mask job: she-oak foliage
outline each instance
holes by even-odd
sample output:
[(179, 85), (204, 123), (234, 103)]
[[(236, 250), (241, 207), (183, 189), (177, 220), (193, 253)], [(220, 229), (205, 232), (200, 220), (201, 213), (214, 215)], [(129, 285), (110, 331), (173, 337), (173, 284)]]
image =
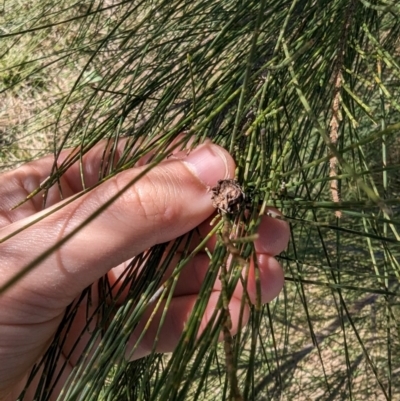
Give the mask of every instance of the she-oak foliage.
[[(2, 63), (0, 89), (2, 96), (26, 88), (45, 93), (58, 74), (71, 71), (70, 85), (53, 92), (49, 103), (23, 124), (27, 134), (51, 133), (55, 156), (65, 147), (81, 145), (81, 152), (68, 158), (40, 189), (52, 187), (67, 168), (101, 140), (129, 136), (126, 151), (118, 163), (112, 163), (113, 151), (98, 174), (103, 181), (132, 166), (142, 155), (155, 151), (154, 165), (168, 156), (167, 147), (182, 132), (186, 141), (194, 136), (198, 144), (208, 137), (231, 152), (237, 163), (237, 178), (246, 193), (247, 218), (243, 210), (232, 216), (223, 216), (213, 227), (221, 235), (197, 303), (176, 351), (167, 357), (155, 354), (129, 364), (124, 347), (148, 303), (169, 302), (175, 280), (161, 284), (163, 270), (182, 238), (175, 241), (164, 261), (165, 244), (133, 259), (122, 285), (130, 289), (128, 297), (117, 311), (110, 300), (110, 286), (105, 277), (99, 284), (99, 293), (104, 301), (94, 315), (86, 316), (92, 331), (92, 341), (68, 380), (59, 400), (280, 400), (397, 399), (400, 395), (399, 307), (400, 141), (400, 91), (400, 5), (395, 0), (151, 0), (13, 1), (3, 3), (0, 32), (2, 61), (22, 42), (27, 52), (16, 62)], [(280, 258), (287, 282), (280, 297), (268, 305), (253, 305), (250, 324), (232, 339), (226, 332), (225, 303), (240, 278), (240, 269), (254, 254), (251, 238), (257, 226), (258, 217), (269, 204), (280, 208), (291, 227), (291, 242)], [(67, 312), (51, 347), (31, 375), (41, 374), (36, 400), (48, 400), (54, 388), (56, 360), (78, 304), (74, 304)], [(219, 312), (204, 333), (196, 340), (199, 320), (225, 254), (235, 252)], [(174, 279), (192, 254), (187, 251), (173, 274)], [(84, 303), (91, 296), (89, 288), (79, 300)], [(11, 132), (8, 146), (18, 146)], [(221, 331), (225, 332), (223, 344), (216, 342)], [(229, 243), (229, 233), (242, 240)], [(142, 145), (132, 150), (140, 139)], [(93, 348), (100, 337), (100, 346)]]

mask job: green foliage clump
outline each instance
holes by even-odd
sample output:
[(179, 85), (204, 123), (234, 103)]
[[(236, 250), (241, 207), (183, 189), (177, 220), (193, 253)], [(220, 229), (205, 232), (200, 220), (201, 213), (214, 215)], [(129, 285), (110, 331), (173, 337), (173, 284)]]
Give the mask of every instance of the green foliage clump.
[[(271, 203), (281, 209), (293, 232), (288, 250), (281, 255), (286, 277), (284, 292), (271, 304), (254, 306), (250, 325), (231, 340), (229, 364), (225, 364), (226, 352), (217, 341), (224, 320), (218, 312), (202, 336), (196, 341), (198, 323), (222, 259), (229, 250), (222, 239), (212, 257), (201, 295), (176, 352), (166, 357), (154, 354), (130, 364), (125, 358), (125, 344), (149, 303), (169, 300), (174, 287), (173, 279), (162, 285), (164, 244), (133, 260), (125, 278), (131, 293), (117, 312), (110, 301), (106, 277), (103, 283), (104, 305), (87, 320), (98, 319), (92, 341), (71, 375), (61, 399), (224, 400), (236, 396), (231, 382), (237, 380), (240, 396), (247, 400), (310, 399), (395, 399), (400, 396), (399, 367), (399, 226), (400, 116), (399, 89), (400, 7), (395, 1), (383, 0), (280, 1), (274, 0), (163, 0), (11, 1), (4, 4), (0, 34), (4, 45), (0, 59), (0, 96), (38, 97), (34, 112), (18, 123), (28, 137), (45, 136), (46, 149), (51, 148), (56, 156), (67, 146), (80, 146), (80, 151), (66, 160), (41, 189), (49, 188), (69, 166), (101, 140), (129, 137), (123, 157), (113, 166), (98, 173), (102, 181), (131, 166), (150, 151), (157, 153), (149, 168), (168, 156), (167, 146), (183, 132), (183, 144), (195, 136), (194, 145), (209, 138), (229, 150), (237, 161), (237, 178), (251, 198), (250, 218), (241, 213), (230, 224), (244, 223), (243, 237), (254, 235), (259, 217)], [(38, 399), (45, 400), (52, 390), (58, 346), (66, 332), (60, 333), (41, 363), (45, 369), (37, 390)], [(250, 241), (236, 244), (242, 259), (249, 260), (255, 252)], [(232, 273), (227, 281), (226, 296), (230, 296), (241, 275)], [(4, 129), (14, 147), (21, 143), (21, 133), (10, 132), (8, 124)], [(176, 278), (192, 253), (186, 254), (172, 275)], [(65, 328), (74, 317), (75, 304), (62, 322)], [(99, 337), (101, 341), (95, 352), (90, 352)], [(138, 278), (136, 266), (145, 265)], [(10, 154), (1, 152), (2, 164)], [(172, 253), (180, 239), (170, 247)], [(214, 230), (222, 229), (222, 220)]]

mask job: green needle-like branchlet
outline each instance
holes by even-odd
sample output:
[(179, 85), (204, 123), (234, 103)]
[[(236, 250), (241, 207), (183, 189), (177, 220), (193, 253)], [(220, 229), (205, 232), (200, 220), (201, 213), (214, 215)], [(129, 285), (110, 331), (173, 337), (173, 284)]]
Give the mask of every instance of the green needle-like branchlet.
[[(0, 164), (5, 170), (50, 151), (57, 157), (63, 149), (72, 148), (70, 156), (54, 166), (51, 175), (16, 208), (42, 191), (45, 207), (49, 188), (60, 182), (65, 172), (100, 141), (108, 139), (112, 149), (102, 157), (98, 186), (152, 153), (145, 174), (171, 154), (171, 143), (181, 134), (177, 147), (195, 146), (208, 138), (230, 151), (237, 164), (236, 177), (245, 192), (245, 202), (235, 215), (221, 213), (210, 230), (219, 239), (214, 250), (205, 249), (209, 236), (194, 251), (190, 246), (191, 235), (168, 245), (158, 245), (130, 262), (117, 293), (106, 277), (99, 282), (100, 307), (87, 309), (86, 326), (73, 347), (72, 353), (90, 330), (90, 337), (58, 400), (274, 400), (399, 399), (400, 393), (399, 261), (400, 193), (400, 57), (400, 6), (392, 0), (237, 0), (61, 0), (11, 0), (0, 4)], [(163, 357), (154, 352), (178, 278), (190, 259), (203, 250), (210, 257), (209, 266), (196, 303), (174, 353)], [(266, 214), (287, 221), (292, 232), (289, 248), (279, 256), (287, 282), (279, 297), (264, 307), (261, 301), (262, 287), (254, 243), (261, 217)], [(92, 301), (90, 288), (68, 310), (48, 351), (34, 368), (28, 382), (36, 383), (36, 400), (54, 399), (54, 388), (62, 374), (56, 366), (78, 308)], [(133, 347), (128, 348), (129, 338), (150, 305), (162, 315), (151, 356), (130, 363), (129, 356), (140, 344), (154, 318), (152, 313)], [(247, 307), (251, 310), (249, 324), (232, 337), (229, 302), (237, 285), (247, 286), (252, 264), (258, 293), (253, 305), (245, 290), (241, 305), (241, 320)], [(104, 211), (98, 210), (64, 239), (35, 259), (0, 289), (1, 294), (28, 273)], [(206, 327), (199, 327), (215, 284), (219, 279), (222, 289), (218, 304)], [(168, 280), (162, 277), (180, 245), (185, 250)], [(116, 139), (127, 138), (125, 151), (116, 162)], [(27, 227), (22, 227), (0, 240), (6, 242)], [(108, 202), (106, 208), (141, 175)], [(70, 355), (66, 355), (61, 370), (67, 369)], [(278, 207), (283, 215), (277, 217), (270, 207)], [(82, 178), (83, 194), (90, 190)]]

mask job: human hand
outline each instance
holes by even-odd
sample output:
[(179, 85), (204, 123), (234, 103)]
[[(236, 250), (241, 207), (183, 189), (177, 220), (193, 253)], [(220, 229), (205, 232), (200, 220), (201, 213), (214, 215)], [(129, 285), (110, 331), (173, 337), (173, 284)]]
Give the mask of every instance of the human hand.
[[(208, 218), (214, 211), (207, 188), (215, 185), (218, 179), (233, 178), (235, 166), (229, 154), (220, 147), (207, 142), (186, 155), (165, 160), (149, 172), (121, 196), (108, 208), (4, 293), (0, 295), (0, 399), (15, 400), (25, 384), (31, 368), (45, 352), (55, 333), (68, 305), (72, 303), (84, 289), (106, 274), (115, 282), (122, 269), (114, 267), (123, 265), (133, 257), (154, 245), (173, 240), (198, 226), (202, 233), (210, 230)], [(64, 238), (143, 170), (146, 166), (138, 166), (119, 174), (0, 244), (0, 288), (32, 260)], [(29, 195), (49, 174), (54, 158), (50, 156), (0, 175), (0, 238), (4, 238), (55, 207), (61, 202), (59, 188), (55, 186), (49, 190), (46, 210), (42, 211), (42, 198), (39, 194), (15, 210), (9, 209)], [(182, 272), (159, 337), (157, 352), (171, 352), (177, 343), (187, 318), (194, 304), (210, 261), (205, 253), (199, 253), (189, 263)], [(283, 271), (273, 255), (279, 254), (286, 246), (289, 238), (288, 225), (284, 221), (265, 216), (258, 230), (259, 238), (254, 242), (257, 253), (263, 302), (268, 302), (278, 295), (283, 285)], [(96, 184), (105, 144), (101, 142), (85, 155), (83, 161), (83, 173), (87, 188)], [(82, 191), (80, 170), (77, 162), (60, 179), (64, 199)], [(232, 320), (233, 333), (237, 331), (243, 290), (238, 284), (229, 306)], [(158, 325), (153, 323), (134, 356), (138, 358), (149, 353)], [(220, 284), (216, 282), (204, 319), (211, 315), (219, 298)], [(251, 300), (255, 301), (256, 289), (253, 264), (251, 263), (247, 291)], [(77, 318), (70, 330), (71, 335), (81, 332), (85, 322)], [(73, 365), (79, 356), (77, 349), (68, 362)], [(243, 325), (247, 322), (249, 311), (246, 307), (242, 321)], [(122, 152), (124, 144), (120, 141), (117, 154)], [(66, 151), (60, 157), (61, 162), (70, 152)]]

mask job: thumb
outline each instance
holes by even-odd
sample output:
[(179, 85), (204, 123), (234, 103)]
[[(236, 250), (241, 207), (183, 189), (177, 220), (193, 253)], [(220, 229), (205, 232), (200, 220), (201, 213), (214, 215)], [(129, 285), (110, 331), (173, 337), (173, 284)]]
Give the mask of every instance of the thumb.
[[(235, 165), (230, 155), (219, 146), (207, 142), (196, 149), (183, 159), (174, 158), (161, 163), (142, 177), (95, 219), (86, 225), (55, 252), (49, 256), (23, 279), (25, 285), (15, 286), (45, 297), (55, 298), (61, 308), (70, 302), (85, 288), (106, 273), (112, 268), (155, 244), (166, 242), (186, 233), (204, 221), (213, 211), (207, 187), (215, 185), (218, 180), (233, 177)], [(8, 256), (7, 265), (15, 267), (4, 272), (2, 281), (10, 277), (10, 271), (15, 274), (31, 261), (71, 232), (137, 176), (147, 167), (143, 166), (125, 171), (8, 240), (0, 246), (0, 252)], [(27, 218), (2, 230), (4, 236), (23, 224), (28, 223), (31, 218)]]

